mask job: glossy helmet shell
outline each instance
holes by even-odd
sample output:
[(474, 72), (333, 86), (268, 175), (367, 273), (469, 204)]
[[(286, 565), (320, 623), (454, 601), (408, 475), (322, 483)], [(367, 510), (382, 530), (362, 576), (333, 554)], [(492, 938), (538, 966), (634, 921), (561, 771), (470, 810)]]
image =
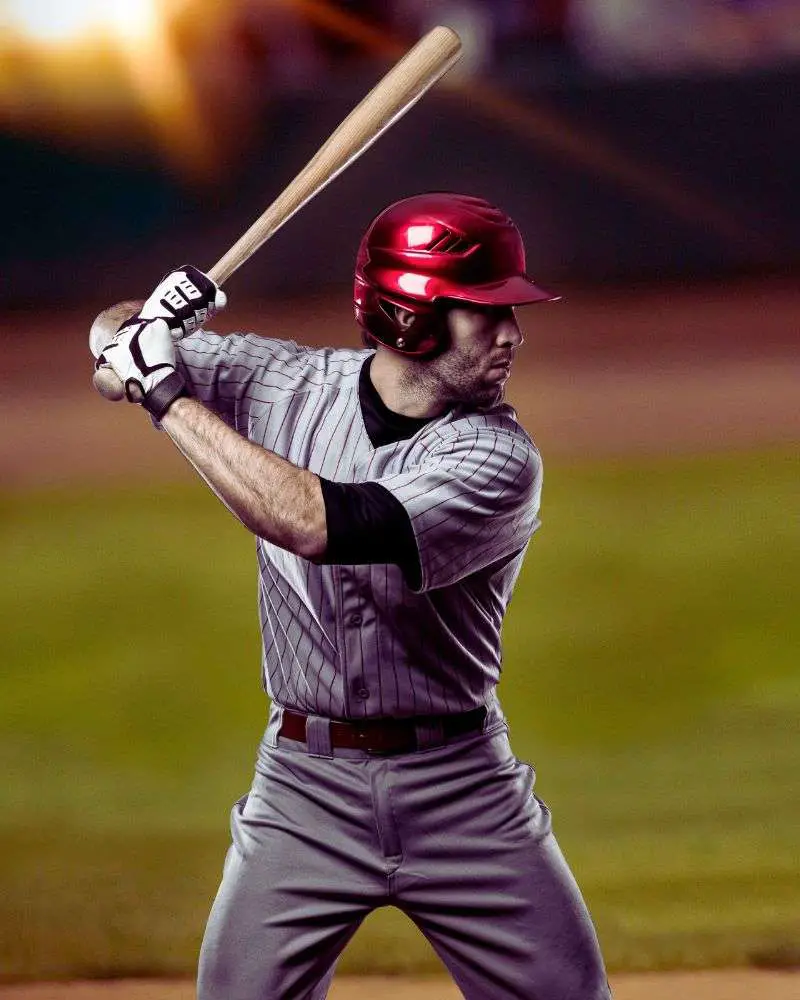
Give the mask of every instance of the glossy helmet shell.
[[(357, 255), (354, 294), (355, 315), (368, 343), (376, 341), (399, 353), (422, 358), (434, 354), (446, 346), (446, 323), (441, 305), (449, 300), (485, 305), (518, 305), (551, 300), (558, 298), (536, 286), (525, 273), (525, 252), (521, 235), (512, 220), (496, 207), (477, 197), (442, 192), (419, 195), (393, 203), (372, 222), (362, 239)], [(394, 306), (401, 306), (414, 313), (414, 321), (406, 331), (396, 324)]]

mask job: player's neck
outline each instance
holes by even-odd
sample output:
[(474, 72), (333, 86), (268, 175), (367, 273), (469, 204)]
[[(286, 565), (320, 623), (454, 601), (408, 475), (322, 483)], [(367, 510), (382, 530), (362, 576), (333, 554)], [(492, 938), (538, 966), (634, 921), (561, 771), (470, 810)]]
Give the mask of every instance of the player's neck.
[(447, 405), (421, 380), (413, 375), (414, 362), (380, 347), (372, 360), (369, 375), (374, 387), (387, 409), (404, 416), (419, 418), (432, 418), (438, 416), (447, 409)]

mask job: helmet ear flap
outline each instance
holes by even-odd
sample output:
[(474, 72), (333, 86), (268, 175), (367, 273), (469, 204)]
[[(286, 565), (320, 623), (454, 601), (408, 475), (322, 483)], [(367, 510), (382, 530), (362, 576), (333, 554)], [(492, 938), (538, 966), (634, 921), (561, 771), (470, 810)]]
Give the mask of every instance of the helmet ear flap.
[(355, 317), (362, 330), (362, 339), (366, 346), (374, 347), (380, 344), (400, 354), (421, 359), (431, 357), (443, 349), (447, 340), (442, 313), (435, 303), (424, 303), (411, 300), (401, 301), (385, 296), (357, 275), (355, 289)]
[(389, 319), (397, 333), (395, 340), (395, 347), (401, 351), (412, 345), (415, 333), (414, 328), (421, 318), (416, 312), (398, 303), (379, 297), (379, 306)]
[(413, 352), (416, 345), (413, 327), (420, 318), (413, 310), (383, 297), (379, 295), (377, 299), (378, 306), (390, 324), (394, 337), (394, 347), (401, 352)]

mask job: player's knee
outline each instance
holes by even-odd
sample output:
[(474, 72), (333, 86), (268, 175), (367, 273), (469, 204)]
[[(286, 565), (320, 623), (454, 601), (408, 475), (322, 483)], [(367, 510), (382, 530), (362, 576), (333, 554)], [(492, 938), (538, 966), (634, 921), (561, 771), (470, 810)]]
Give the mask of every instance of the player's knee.
[(534, 996), (540, 995), (557, 1000), (610, 1000), (611, 994), (602, 957), (598, 949), (587, 948), (579, 954), (564, 955), (560, 961), (545, 962), (539, 961), (534, 968), (533, 978), (536, 988)]
[(201, 954), (198, 972), (197, 987), (197, 1000), (223, 1000), (236, 996), (235, 976), (232, 963), (226, 961), (219, 955), (204, 949)]
[(238, 935), (228, 922), (220, 917), (219, 908), (215, 906), (207, 925), (199, 955), (197, 985), (197, 1000), (237, 1000), (245, 997), (265, 995), (253, 991), (253, 982), (263, 971), (250, 955), (239, 946)]
[(602, 959), (599, 955), (583, 965), (577, 965), (570, 970), (559, 984), (559, 991), (553, 993), (554, 997), (563, 997), (563, 1000), (611, 1000), (611, 993)]

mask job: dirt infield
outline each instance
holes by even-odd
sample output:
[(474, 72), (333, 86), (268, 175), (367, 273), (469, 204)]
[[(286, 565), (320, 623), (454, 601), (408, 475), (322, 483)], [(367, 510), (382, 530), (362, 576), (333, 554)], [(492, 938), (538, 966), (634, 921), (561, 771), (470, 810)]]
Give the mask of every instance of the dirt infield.
[[(575, 292), (562, 304), (536, 307), (520, 313), (527, 342), (520, 351), (509, 388), (509, 398), (546, 456), (610, 456), (640, 452), (713, 451), (800, 440), (800, 408), (796, 404), (800, 359), (798, 336), (800, 293), (795, 283), (751, 282), (737, 285), (605, 293)], [(124, 404), (109, 404), (95, 396), (90, 384), (91, 366), (86, 349), (88, 327), (96, 309), (51, 318), (30, 313), (1, 316), (5, 359), (0, 376), (0, 420), (7, 432), (0, 436), (0, 466), (4, 486), (19, 487), (89, 480), (106, 482), (134, 477), (187, 478), (193, 474), (167, 441)], [(247, 329), (313, 344), (358, 344), (346, 295), (311, 302), (233, 309), (214, 324), (218, 330)]]
[[(800, 973), (745, 970), (632, 974), (612, 977), (611, 983), (616, 1000), (707, 1000), (795, 1000), (800, 994)], [(0, 996), (13, 1000), (194, 1000), (194, 983), (151, 980), (60, 984), (43, 984), (0, 988)], [(447, 979), (412, 979), (389, 977), (342, 977), (333, 983), (329, 1000), (455, 1000), (462, 995)]]

